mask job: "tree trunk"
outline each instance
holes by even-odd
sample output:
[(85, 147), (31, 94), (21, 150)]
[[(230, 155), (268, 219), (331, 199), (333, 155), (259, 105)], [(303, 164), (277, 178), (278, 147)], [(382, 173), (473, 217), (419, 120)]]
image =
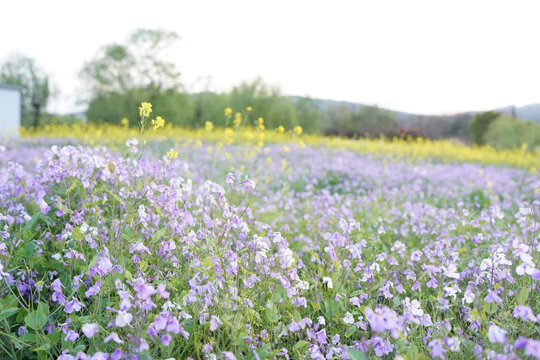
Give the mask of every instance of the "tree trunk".
[(34, 131), (37, 131), (38, 125), (39, 127), (40, 109), (40, 105), (38, 104), (34, 104), (33, 106), (34, 110), (34, 114), (33, 127)]

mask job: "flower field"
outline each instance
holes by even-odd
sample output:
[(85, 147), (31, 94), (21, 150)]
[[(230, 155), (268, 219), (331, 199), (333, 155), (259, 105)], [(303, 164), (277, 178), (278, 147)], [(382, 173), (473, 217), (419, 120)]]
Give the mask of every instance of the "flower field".
[(7, 141), (0, 150), (0, 359), (372, 359), (540, 359), (540, 197), (539, 156), (521, 149), (500, 152), (487, 148), (474, 149), (448, 142), (347, 140), (304, 135), (301, 129), (275, 131), (258, 128), (227, 129), (181, 130), (168, 128), (161, 118), (152, 122), (142, 106), (143, 132), (125, 128), (49, 128), (17, 141)]

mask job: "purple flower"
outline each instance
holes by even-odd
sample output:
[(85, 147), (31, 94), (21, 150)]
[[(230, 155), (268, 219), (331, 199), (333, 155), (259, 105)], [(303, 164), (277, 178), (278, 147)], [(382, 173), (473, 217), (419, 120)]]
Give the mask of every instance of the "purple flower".
[(316, 333), (317, 342), (318, 340), (319, 344), (325, 344), (327, 343), (327, 339), (326, 330), (324, 329), (321, 330)]
[(489, 341), (493, 343), (497, 343), (506, 344), (507, 341), (506, 336), (507, 331), (501, 328), (494, 324), (491, 324), (488, 329), (488, 333), (487, 334)]
[(158, 315), (154, 320), (154, 326), (157, 331), (164, 330), (167, 326), (167, 322), (168, 322), (167, 318), (164, 317), (160, 315)]
[(123, 327), (129, 324), (130, 324), (131, 321), (133, 317), (131, 314), (125, 311), (118, 311), (115, 321), (115, 325), (119, 327)]
[(535, 359), (540, 360), (540, 340), (538, 340), (528, 339), (525, 349), (525, 355), (533, 356)]
[(69, 330), (66, 335), (64, 339), (66, 341), (74, 341), (79, 338), (79, 337), (78, 333), (74, 332), (73, 330)]
[(71, 313), (80, 311), (84, 305), (78, 301), (79, 300), (75, 298), (65, 304), (65, 311), (67, 314), (71, 314)]
[(97, 323), (90, 323), (88, 324), (84, 324), (81, 329), (87, 338), (91, 338), (97, 334), (99, 330), (99, 327)]
[(533, 312), (529, 306), (518, 305), (514, 308), (513, 315), (515, 318), (519, 318), (524, 321), (530, 321), (535, 322), (537, 321), (536, 317)]
[(299, 331), (300, 329), (299, 325), (295, 322), (292, 322), (289, 326), (289, 331), (294, 332), (292, 333)]
[(497, 302), (495, 303), (500, 304), (502, 303), (502, 299), (498, 296), (496, 292), (492, 290), (490, 290), (484, 300), (485, 301), (488, 303)]
[(164, 299), (168, 299), (170, 294), (166, 290), (166, 285), (164, 284), (158, 284), (157, 289), (157, 291), (162, 298)]
[(121, 340), (116, 332), (112, 332), (111, 334), (107, 336), (104, 340), (104, 343), (107, 343), (111, 341), (111, 340), (118, 344), (122, 344), (123, 342), (123, 340)]
[(381, 357), (385, 355), (387, 355), (392, 352), (394, 348), (390, 341), (389, 341), (378, 336), (374, 336), (370, 341), (374, 348), (375, 353), (377, 357)]
[(160, 340), (163, 345), (165, 346), (169, 346), (172, 339), (172, 337), (168, 334), (164, 334), (166, 335), (162, 335)]
[(430, 280), (426, 283), (427, 287), (433, 288), (437, 288), (438, 285), (436, 280), (434, 279), (436, 278), (430, 278)]
[(439, 358), (444, 359), (446, 350), (444, 349), (443, 344), (439, 339), (434, 339), (436, 340), (433, 340), (428, 344), (431, 349), (430, 351), (430, 355), (435, 358)]
[(225, 351), (221, 353), (224, 355), (224, 359), (227, 360), (237, 360), (237, 359), (233, 353), (228, 351)]
[(85, 292), (85, 296), (88, 297), (97, 295), (101, 289), (101, 285), (102, 285), (101, 281), (99, 281), (97, 282)]
[(217, 330), (219, 326), (223, 324), (221, 320), (217, 317), (213, 315), (212, 316), (210, 322), (210, 330), (213, 331)]

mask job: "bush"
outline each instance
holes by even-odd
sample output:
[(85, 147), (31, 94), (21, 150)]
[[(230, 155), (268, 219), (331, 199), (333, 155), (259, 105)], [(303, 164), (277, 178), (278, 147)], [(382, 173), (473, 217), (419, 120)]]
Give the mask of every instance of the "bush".
[(489, 127), (491, 123), (501, 115), (500, 113), (496, 112), (489, 111), (487, 112), (476, 114), (470, 124), (471, 139), (474, 144), (481, 145), (485, 145), (486, 141), (484, 136)]
[(525, 121), (507, 116), (501, 116), (490, 125), (485, 135), (485, 140), (488, 145), (498, 149), (508, 149), (522, 146), (522, 144), (526, 144), (528, 148), (532, 150), (540, 148), (540, 125), (532, 122)]

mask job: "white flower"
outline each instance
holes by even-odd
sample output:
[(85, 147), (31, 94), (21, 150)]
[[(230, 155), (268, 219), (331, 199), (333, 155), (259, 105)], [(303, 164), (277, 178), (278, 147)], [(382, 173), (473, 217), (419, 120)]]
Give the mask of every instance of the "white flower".
[(452, 337), (447, 339), (447, 345), (450, 351), (456, 352), (460, 351), (460, 339), (457, 337)]
[(119, 337), (117, 333), (116, 332), (112, 332), (111, 334), (104, 339), (104, 343), (107, 343), (112, 340), (113, 341), (118, 344), (122, 344), (123, 342)]
[(475, 298), (475, 294), (469, 289), (467, 289), (464, 294), (463, 298), (463, 302), (470, 304), (474, 301)]
[(99, 331), (99, 327), (97, 323), (90, 323), (88, 324), (84, 324), (81, 329), (87, 338), (91, 338), (96, 335)]
[(493, 343), (498, 343), (505, 344), (507, 341), (506, 337), (507, 331), (501, 328), (494, 324), (493, 324), (489, 326), (488, 333), (487, 333), (489, 341)]
[(129, 324), (131, 321), (133, 317), (131, 314), (125, 311), (119, 311), (116, 318), (115, 323), (116, 326), (123, 327)]
[(343, 320), (346, 324), (350, 324), (349, 325), (354, 323), (354, 319), (353, 315), (349, 312), (348, 311), (343, 319)]
[(327, 287), (331, 289), (333, 288), (333, 283), (331, 278), (329, 277), (323, 277), (322, 282), (324, 283), (322, 284), (327, 284)]

